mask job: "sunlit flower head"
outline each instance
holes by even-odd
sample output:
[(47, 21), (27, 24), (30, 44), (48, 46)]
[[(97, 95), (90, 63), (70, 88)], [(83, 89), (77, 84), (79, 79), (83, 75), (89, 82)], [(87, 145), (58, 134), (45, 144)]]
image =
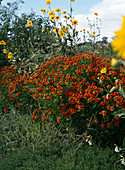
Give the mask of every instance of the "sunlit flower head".
[(125, 16), (123, 16), (122, 27), (119, 31), (114, 32), (116, 37), (111, 43), (113, 47), (113, 50), (118, 52), (118, 56), (120, 56), (124, 58), (125, 60)]
[(106, 74), (106, 68), (104, 68), (99, 72)]
[(95, 12), (94, 15), (98, 16), (98, 13)]
[(57, 12), (61, 12), (61, 9), (60, 8), (56, 8), (55, 11)]
[(76, 0), (71, 0), (71, 2), (74, 2)]
[(59, 20), (59, 16), (56, 16), (56, 20)]
[(1, 42), (0, 40), (0, 45), (6, 45), (6, 41), (5, 43), (3, 39)]
[(91, 33), (94, 35), (97, 33), (95, 31)]
[(55, 15), (51, 15), (50, 18), (51, 21), (55, 19)]
[(65, 35), (66, 34), (62, 31), (59, 31), (59, 33), (60, 37), (64, 37)]
[(65, 17), (68, 19), (70, 19), (70, 17)]
[(8, 57), (9, 59), (13, 59), (13, 56), (11, 52), (9, 52)]
[(46, 13), (46, 9), (42, 9), (44, 10), (41, 12)]
[(72, 25), (78, 25), (78, 21), (77, 20), (73, 20), (72, 23)]
[(42, 32), (45, 32), (45, 29), (42, 29)]
[(43, 11), (43, 8), (41, 8), (41, 11)]
[(45, 3), (45, 5), (47, 5), (51, 4), (51, 0), (47, 0)]
[(82, 30), (85, 31), (85, 29)]
[(31, 20), (29, 21), (28, 22), (26, 27), (30, 27), (32, 25), (32, 21)]
[(54, 31), (56, 33), (58, 33), (58, 28), (56, 27)]
[(7, 53), (7, 50), (5, 49), (3, 49), (3, 53)]
[(62, 14), (66, 14), (68, 12), (64, 11), (63, 10)]
[(50, 16), (51, 15), (54, 13), (54, 10), (50, 10), (52, 11), (49, 11), (48, 15)]

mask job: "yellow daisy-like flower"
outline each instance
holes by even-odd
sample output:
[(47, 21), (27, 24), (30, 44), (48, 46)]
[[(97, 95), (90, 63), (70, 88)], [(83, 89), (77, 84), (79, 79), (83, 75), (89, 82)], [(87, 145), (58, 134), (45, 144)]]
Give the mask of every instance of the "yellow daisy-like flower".
[(106, 68), (104, 68), (99, 72), (106, 74)]
[(50, 10), (52, 11), (49, 11), (48, 16), (49, 14), (49, 16), (53, 14), (54, 10)]
[(94, 15), (98, 16), (98, 13), (95, 12)]
[(122, 27), (119, 31), (114, 32), (116, 37), (111, 43), (113, 47), (113, 50), (118, 52), (118, 56), (120, 56), (125, 59), (125, 16), (123, 16)]
[(57, 12), (61, 12), (61, 9), (60, 8), (56, 8), (55, 11)]
[(55, 19), (55, 15), (51, 15), (50, 18), (51, 21)]
[(85, 31), (85, 29), (82, 30)]
[(91, 33), (94, 35), (97, 33), (95, 31)]
[(68, 12), (64, 11), (63, 10), (62, 14), (66, 14)]
[(59, 33), (60, 37), (64, 37), (65, 35), (65, 34), (61, 29)]
[(54, 31), (56, 33), (58, 33), (58, 28), (56, 27)]
[(7, 53), (7, 50), (5, 49), (3, 49), (3, 53)]
[(0, 45), (6, 45), (6, 41), (5, 43), (3, 39), (1, 42), (0, 40)]
[(9, 59), (13, 59), (13, 56), (11, 52), (9, 52), (8, 57)]
[(51, 0), (47, 0), (45, 3), (45, 5), (47, 5), (51, 4)]
[(45, 9), (41, 8), (41, 12), (42, 11)]
[(56, 19), (59, 20), (59, 16), (56, 16)]
[(76, 0), (71, 0), (71, 2), (74, 2)]
[(42, 9), (44, 10), (41, 12), (46, 13), (46, 9)]
[(42, 32), (45, 32), (45, 29), (42, 29)]
[(73, 20), (72, 23), (72, 25), (78, 25), (78, 21), (77, 20)]
[(25, 27), (30, 27), (32, 25), (32, 21), (28, 21), (27, 26)]
[(68, 19), (70, 19), (70, 17), (65, 17)]

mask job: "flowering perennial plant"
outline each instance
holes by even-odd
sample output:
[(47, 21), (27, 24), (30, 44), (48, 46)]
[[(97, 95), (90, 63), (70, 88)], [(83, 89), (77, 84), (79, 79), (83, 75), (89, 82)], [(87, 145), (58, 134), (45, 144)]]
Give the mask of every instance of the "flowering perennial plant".
[[(94, 128), (100, 133), (104, 133), (109, 134), (113, 133), (116, 129), (125, 132), (125, 126), (122, 119), (116, 116), (113, 116), (114, 111), (125, 109), (125, 101), (121, 94), (118, 91), (118, 87), (121, 86), (125, 89), (125, 73), (121, 71), (118, 73), (115, 69), (110, 66), (110, 61), (106, 59), (99, 56), (96, 56), (92, 53), (79, 53), (71, 57), (67, 57), (58, 55), (57, 57), (53, 59), (51, 58), (36, 69), (36, 71), (29, 75), (27, 71), (23, 75), (19, 75), (12, 72), (13, 68), (4, 67), (0, 72), (3, 76), (0, 84), (3, 88), (8, 87), (8, 95), (11, 100), (16, 100), (20, 108), (21, 102), (25, 99), (21, 99), (23, 93), (30, 95), (40, 106), (33, 110), (32, 120), (39, 121), (44, 121), (47, 123), (49, 117), (53, 118), (53, 123), (58, 124), (62, 123), (63, 124), (68, 121), (71, 121), (73, 126), (74, 119), (80, 126), (83, 132), (87, 129)], [(112, 87), (115, 87), (112, 92), (108, 93), (111, 91)], [(117, 84), (114, 78), (117, 77)], [(109, 94), (108, 98), (105, 94), (110, 93)], [(79, 120), (82, 120), (81, 124), (80, 124)]]

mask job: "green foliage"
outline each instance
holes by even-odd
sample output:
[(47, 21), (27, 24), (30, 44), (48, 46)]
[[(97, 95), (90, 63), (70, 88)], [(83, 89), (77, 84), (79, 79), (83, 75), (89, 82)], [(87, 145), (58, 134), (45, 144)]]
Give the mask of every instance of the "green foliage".
[(114, 165), (115, 161), (116, 163), (117, 157), (111, 149), (107, 148), (106, 147), (103, 151), (100, 147), (94, 146), (89, 146), (85, 145), (78, 150), (76, 152), (74, 148), (70, 146), (66, 147), (65, 144), (62, 148), (58, 142), (46, 146), (45, 144), (40, 145), (36, 147), (25, 147), (21, 148), (17, 151), (14, 151), (5, 157), (1, 159), (0, 160), (0, 168), (5, 169), (30, 169), (28, 168), (37, 169), (85, 169), (87, 170), (92, 169), (96, 170), (97, 169), (102, 169), (121, 170), (125, 168), (121, 165), (117, 164), (115, 168)]

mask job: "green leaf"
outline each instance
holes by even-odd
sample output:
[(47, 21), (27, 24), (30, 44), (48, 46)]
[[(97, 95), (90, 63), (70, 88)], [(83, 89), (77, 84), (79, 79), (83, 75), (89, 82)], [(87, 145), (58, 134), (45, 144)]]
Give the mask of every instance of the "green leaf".
[[(113, 113), (111, 113), (115, 116), (121, 117), (121, 116), (125, 116), (125, 110), (120, 110), (118, 111), (117, 111)], [(124, 118), (125, 118), (125, 117), (124, 117)]]
[(119, 88), (119, 92), (123, 97), (124, 98), (125, 98), (125, 94), (123, 89), (122, 88), (120, 84)]

